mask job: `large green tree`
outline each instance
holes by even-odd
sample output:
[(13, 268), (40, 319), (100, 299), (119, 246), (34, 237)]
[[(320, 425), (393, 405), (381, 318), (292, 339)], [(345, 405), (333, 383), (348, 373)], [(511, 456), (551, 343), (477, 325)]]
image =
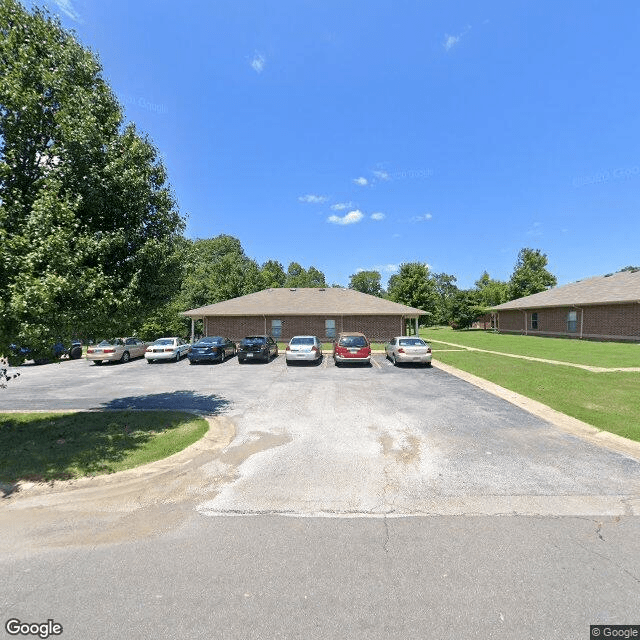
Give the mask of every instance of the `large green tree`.
[(431, 319), (431, 324), (447, 324), (450, 322), (452, 306), (454, 297), (458, 291), (456, 284), (457, 278), (452, 275), (444, 273), (435, 273), (430, 276), (434, 284), (434, 288), (437, 296), (434, 315)]
[(324, 273), (323, 273), (313, 266), (306, 269), (296, 262), (291, 262), (288, 267), (285, 280), (285, 287), (327, 287)]
[(453, 297), (451, 303), (451, 310), (449, 323), (455, 329), (464, 329), (470, 327), (474, 321), (480, 317), (485, 313), (485, 309), (480, 303), (480, 293), (476, 290), (458, 290)]
[(524, 248), (520, 250), (514, 270), (509, 283), (509, 295), (510, 299), (515, 299), (534, 294), (545, 290), (557, 284), (557, 278), (547, 270), (548, 258), (538, 249)]
[(509, 284), (505, 282), (497, 280), (491, 278), (488, 272), (485, 270), (479, 279), (475, 283), (475, 288), (479, 295), (479, 303), (486, 308), (489, 308), (503, 303), (509, 300)]
[(262, 287), (266, 289), (271, 288), (281, 288), (285, 286), (286, 276), (283, 266), (279, 261), (273, 260), (269, 260), (262, 264), (260, 271), (260, 276), (262, 280)]
[(360, 271), (350, 276), (350, 280), (348, 288), (367, 294), (382, 297), (384, 293), (381, 283), (381, 276), (380, 272), (373, 270), (368, 271)]
[(426, 315), (433, 316), (437, 310), (438, 295), (435, 288), (435, 284), (427, 264), (418, 262), (400, 264), (399, 273), (392, 275), (388, 282), (387, 293), (390, 300), (416, 308), (424, 310)]
[(0, 352), (6, 352), (10, 341), (32, 348), (34, 355), (47, 355), (50, 345), (59, 338), (129, 332), (147, 314), (166, 302), (179, 283), (182, 270), (175, 249), (184, 228), (155, 147), (131, 125), (125, 126), (121, 108), (104, 79), (99, 61), (53, 18), (40, 8), (28, 13), (16, 0), (0, 0), (0, 317)]
[(260, 269), (256, 261), (249, 258), (242, 247), (240, 240), (232, 236), (223, 234), (212, 238), (194, 240), (187, 252), (185, 263), (185, 272), (181, 295), (181, 300), (185, 310), (212, 304), (258, 291), (263, 288)]

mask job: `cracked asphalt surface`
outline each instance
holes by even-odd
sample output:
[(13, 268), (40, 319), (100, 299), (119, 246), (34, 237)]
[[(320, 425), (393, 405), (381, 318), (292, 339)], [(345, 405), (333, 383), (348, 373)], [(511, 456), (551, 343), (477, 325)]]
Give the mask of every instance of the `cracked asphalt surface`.
[(117, 478), (12, 495), (0, 503), (1, 567), (6, 578), (0, 590), (3, 613), (26, 620), (54, 619), (66, 626), (63, 637), (236, 638), (406, 638), (587, 638), (590, 624), (640, 624), (640, 462), (633, 457), (605, 449), (561, 431), (554, 426), (439, 369), (394, 366), (378, 356), (371, 367), (335, 368), (329, 357), (318, 366), (286, 367), (282, 356), (267, 364), (239, 365), (234, 358), (220, 365), (189, 366), (187, 362), (149, 365), (142, 361), (96, 368), (83, 360), (23, 369), (21, 378), (0, 393), (0, 410), (173, 408), (214, 416), (211, 444), (187, 455), (174, 472), (168, 466), (156, 475), (119, 482)]

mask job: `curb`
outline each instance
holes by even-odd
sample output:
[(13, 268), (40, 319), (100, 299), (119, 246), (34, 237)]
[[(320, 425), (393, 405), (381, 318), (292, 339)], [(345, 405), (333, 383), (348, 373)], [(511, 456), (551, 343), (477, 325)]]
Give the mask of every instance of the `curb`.
[(544, 404), (469, 373), (433, 359), (432, 363), (434, 367), (472, 384), (523, 409), (528, 412), (549, 422), (563, 431), (594, 444), (628, 456), (640, 462), (640, 443), (609, 432), (600, 430), (594, 426), (562, 413)]

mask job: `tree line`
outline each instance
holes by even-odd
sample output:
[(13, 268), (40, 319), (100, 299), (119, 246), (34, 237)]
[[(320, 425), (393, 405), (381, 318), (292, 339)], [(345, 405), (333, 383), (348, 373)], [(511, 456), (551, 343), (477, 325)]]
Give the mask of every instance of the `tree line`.
[[(17, 0), (0, 0), (0, 354), (9, 354), (11, 343), (31, 348), (33, 356), (46, 355), (55, 342), (76, 337), (85, 339), (135, 333), (148, 340), (162, 334), (187, 335), (189, 326), (179, 312), (273, 287), (328, 287), (324, 273), (315, 267), (292, 262), (286, 268), (275, 259), (259, 264), (246, 254), (239, 239), (227, 235), (193, 240), (184, 237), (185, 224), (167, 180), (167, 172), (153, 143), (124, 118), (123, 110), (103, 76), (100, 61), (45, 9), (26, 10)], [(510, 282), (495, 281), (485, 271), (472, 290), (457, 289), (455, 275), (431, 272), (426, 263), (404, 263), (383, 289), (378, 271), (364, 271), (351, 275), (349, 288), (423, 309), (426, 323), (465, 326), (486, 307), (552, 286), (557, 280), (546, 270), (547, 258), (539, 250), (523, 249)]]

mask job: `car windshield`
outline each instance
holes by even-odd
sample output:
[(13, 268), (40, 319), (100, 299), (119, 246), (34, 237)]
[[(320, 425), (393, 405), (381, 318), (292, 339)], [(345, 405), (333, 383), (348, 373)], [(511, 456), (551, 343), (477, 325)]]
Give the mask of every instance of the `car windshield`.
[(123, 343), (122, 339), (118, 338), (113, 338), (115, 339), (106, 339), (100, 342), (97, 346), (107, 346), (118, 345), (122, 345)]
[(291, 338), (290, 344), (293, 345), (313, 345), (315, 342), (313, 337), (297, 337), (292, 339)]
[(261, 336), (257, 336), (253, 337), (247, 337), (243, 339), (241, 343), (244, 345), (248, 345), (263, 344), (265, 343), (265, 338)]
[(157, 345), (174, 345), (174, 339), (170, 338), (164, 338), (162, 339), (158, 339), (152, 344)]
[(352, 348), (357, 347), (367, 347), (367, 342), (365, 338), (361, 336), (346, 336), (340, 339), (340, 346)]
[(426, 346), (426, 343), (422, 340), (418, 338), (404, 338), (399, 340), (399, 345), (402, 346)]

